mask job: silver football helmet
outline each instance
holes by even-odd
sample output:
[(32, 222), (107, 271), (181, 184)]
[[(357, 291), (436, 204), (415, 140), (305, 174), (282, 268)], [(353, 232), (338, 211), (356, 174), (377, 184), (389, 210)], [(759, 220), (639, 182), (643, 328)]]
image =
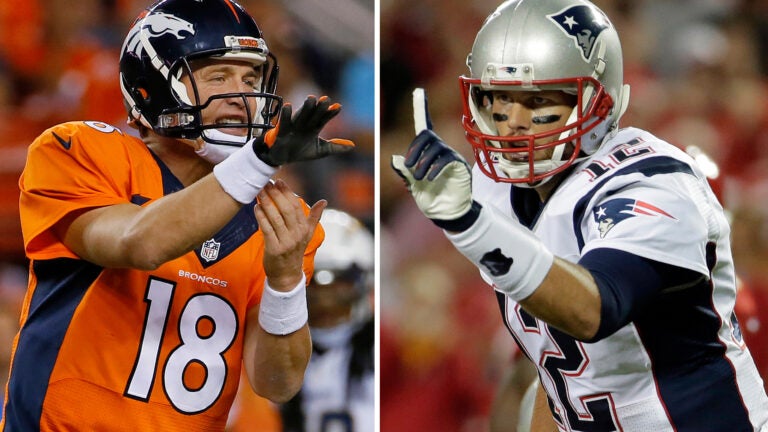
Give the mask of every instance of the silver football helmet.
[[(623, 70), (621, 46), (616, 30), (604, 13), (586, 0), (507, 0), (487, 17), (475, 40), (466, 62), (471, 74), (459, 77), (462, 89), (464, 106), (462, 123), (480, 170), (495, 181), (515, 183), (521, 186), (541, 184), (587, 155), (594, 153), (603, 141), (614, 134), (628, 103), (629, 87), (623, 84)], [(522, 91), (559, 90), (577, 96), (575, 106), (565, 126), (544, 133), (520, 136), (500, 136), (492, 118), (492, 94), (494, 90), (518, 90)], [(534, 151), (554, 147), (553, 156), (547, 160), (534, 161)], [(506, 153), (516, 153), (528, 156), (514, 161), (501, 157)], [(554, 141), (542, 144), (538, 140), (555, 137)], [(565, 151), (568, 143), (572, 143), (574, 151)], [(502, 147), (502, 142), (511, 144)]]

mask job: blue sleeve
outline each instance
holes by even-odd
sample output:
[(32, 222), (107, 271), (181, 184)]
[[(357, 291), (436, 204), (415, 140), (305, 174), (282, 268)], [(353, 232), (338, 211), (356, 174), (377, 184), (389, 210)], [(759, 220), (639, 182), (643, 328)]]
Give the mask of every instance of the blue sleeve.
[(596, 342), (614, 333), (633, 320), (663, 291), (670, 288), (693, 286), (702, 280), (705, 276), (692, 270), (648, 259), (618, 249), (603, 248), (590, 251), (578, 262), (591, 273), (597, 285), (601, 299), (601, 316), (599, 329), (594, 337), (587, 342)]

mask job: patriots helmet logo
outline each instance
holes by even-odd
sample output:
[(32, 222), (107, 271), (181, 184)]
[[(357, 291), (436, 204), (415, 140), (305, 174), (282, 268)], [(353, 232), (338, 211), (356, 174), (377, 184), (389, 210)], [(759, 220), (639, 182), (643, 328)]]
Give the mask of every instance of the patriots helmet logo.
[(638, 216), (648, 216), (655, 217), (662, 216), (677, 220), (675, 217), (658, 207), (644, 201), (627, 198), (617, 198), (601, 203), (592, 210), (594, 221), (597, 222), (601, 238), (604, 238), (609, 231), (617, 224), (627, 219)]
[(567, 35), (572, 38), (577, 46), (581, 51), (582, 57), (585, 61), (589, 61), (596, 41), (601, 32), (606, 29), (611, 25), (607, 18), (598, 10), (586, 5), (576, 5), (568, 8), (558, 13), (546, 16), (551, 20)]

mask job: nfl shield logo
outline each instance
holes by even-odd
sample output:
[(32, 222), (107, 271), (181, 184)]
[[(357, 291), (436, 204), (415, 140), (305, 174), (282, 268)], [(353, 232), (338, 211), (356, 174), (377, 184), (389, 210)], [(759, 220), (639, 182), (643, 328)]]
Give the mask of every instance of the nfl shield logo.
[(218, 256), (220, 248), (220, 242), (216, 242), (215, 239), (210, 239), (203, 243), (200, 254), (202, 258), (208, 262), (216, 260)]

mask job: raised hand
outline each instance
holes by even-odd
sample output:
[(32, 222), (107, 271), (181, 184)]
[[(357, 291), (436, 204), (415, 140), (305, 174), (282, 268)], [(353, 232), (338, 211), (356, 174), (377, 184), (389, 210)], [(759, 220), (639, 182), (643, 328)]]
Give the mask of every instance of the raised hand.
[(318, 137), (322, 129), (333, 117), (339, 114), (342, 106), (338, 103), (333, 103), (326, 95), (319, 98), (308, 96), (303, 105), (296, 113), (292, 115), (292, 106), (286, 103), (282, 108), (280, 118), (275, 128), (270, 130), (262, 136), (255, 138), (252, 142), (253, 148), (256, 154), (261, 160), (274, 167), (292, 162), (312, 160), (335, 154), (347, 152), (354, 148), (354, 143), (348, 140), (336, 138), (328, 140)]
[(471, 169), (465, 160), (459, 153), (443, 142), (441, 138), (432, 131), (425, 94), (422, 89), (415, 89), (414, 94), (414, 122), (417, 135), (410, 145), (405, 155), (392, 155), (391, 165), (401, 178), (403, 178), (419, 209), (430, 219), (440, 221), (453, 221), (465, 215), (472, 208), (471, 183)]

